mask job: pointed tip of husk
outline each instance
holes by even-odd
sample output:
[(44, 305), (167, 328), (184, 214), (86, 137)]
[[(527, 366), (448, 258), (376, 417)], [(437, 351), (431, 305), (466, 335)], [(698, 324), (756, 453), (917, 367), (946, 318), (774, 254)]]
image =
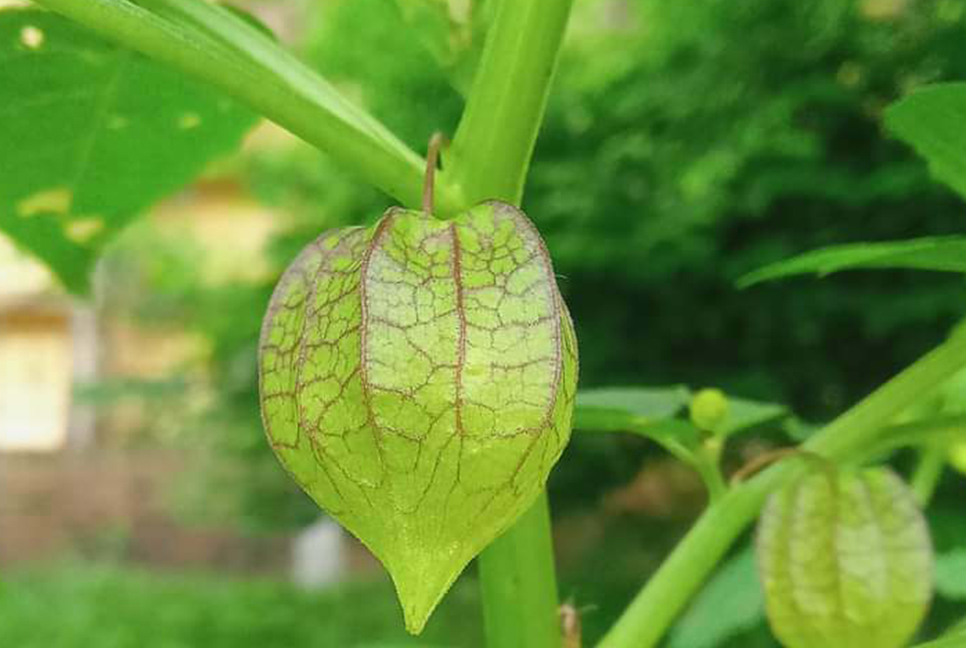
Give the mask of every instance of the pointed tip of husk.
[(449, 590), (468, 562), (448, 560), (433, 552), (428, 552), (425, 556), (413, 557), (389, 569), (404, 616), (406, 629), (412, 636), (421, 634), (430, 617), (443, 597)]

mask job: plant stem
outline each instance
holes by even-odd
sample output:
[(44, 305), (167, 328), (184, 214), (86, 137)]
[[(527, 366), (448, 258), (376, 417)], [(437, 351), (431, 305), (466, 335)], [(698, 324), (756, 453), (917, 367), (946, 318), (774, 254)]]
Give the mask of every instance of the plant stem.
[(722, 474), (720, 466), (720, 458), (722, 447), (722, 440), (712, 437), (698, 451), (692, 464), (702, 479), (708, 492), (709, 502), (713, 504), (719, 501), (727, 492), (727, 485)]
[[(632, 602), (618, 621), (599, 644), (597, 648), (650, 648), (656, 645), (684, 606), (739, 535), (756, 517), (768, 494), (802, 471), (802, 464), (791, 458), (774, 465), (750, 480), (735, 487), (719, 501), (708, 508), (682, 541)], [(966, 366), (966, 336), (959, 335), (951, 338), (902, 372), (827, 426), (804, 445), (805, 450), (840, 462), (862, 453), (866, 446), (871, 445), (893, 417), (925, 396), (942, 382)]]
[[(342, 96), (334, 87), (267, 36), (231, 12), (204, 0), (147, 0), (153, 11), (127, 0), (37, 0), (41, 3), (111, 40), (204, 81), (235, 98), (339, 160), (343, 166), (406, 205), (414, 208), (420, 206), (425, 162), (374, 118)], [(453, 209), (459, 198), (444, 182), (437, 181), (437, 203)]]
[(573, 0), (500, 0), (465, 111), (454, 138), (450, 157), (453, 182), (462, 189), (463, 197), (470, 204), (493, 198), (519, 205), (535, 142), (543, 117), (551, 83)]
[(925, 445), (919, 449), (919, 454), (916, 466), (910, 480), (910, 486), (920, 506), (925, 508), (931, 500), (942, 476), (947, 458), (947, 446), (939, 444)]
[(927, 419), (920, 419), (907, 423), (888, 427), (876, 440), (876, 444), (868, 449), (864, 456), (873, 456), (877, 454), (889, 453), (901, 447), (937, 444), (948, 446), (954, 443), (966, 440), (966, 415), (960, 414), (938, 416)]
[[(499, 199), (519, 206), (527, 171), (544, 111), (572, 0), (499, 0), (464, 114), (444, 165), (449, 181), (455, 183), (463, 200), (469, 205), (487, 199)], [(487, 644), (489, 648), (560, 648), (561, 642), (548, 501), (544, 493), (517, 523), (481, 553), (479, 563)], [(436, 214), (451, 216), (444, 206), (437, 205)]]
[(535, 504), (518, 520), (511, 530), (492, 543), (479, 557), (486, 639), (488, 648), (558, 648), (562, 640), (557, 607), (557, 589), (550, 526), (549, 508), (546, 494), (542, 493)]

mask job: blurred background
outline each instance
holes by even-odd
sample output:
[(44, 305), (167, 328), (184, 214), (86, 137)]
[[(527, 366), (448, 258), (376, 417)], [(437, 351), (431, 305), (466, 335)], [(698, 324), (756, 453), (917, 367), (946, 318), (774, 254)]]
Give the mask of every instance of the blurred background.
[[(966, 78), (966, 0), (578, 0), (523, 205), (548, 242), (580, 338), (582, 386), (710, 384), (737, 395), (789, 405), (803, 421), (826, 421), (935, 345), (966, 312), (966, 285), (960, 275), (873, 272), (794, 280), (738, 291), (734, 279), (762, 265), (826, 244), (962, 233), (966, 211), (960, 199), (931, 179), (925, 164), (883, 131), (883, 107), (921, 84)], [(326, 519), (283, 473), (263, 438), (256, 399), (255, 352), (260, 319), (277, 276), (302, 246), (327, 228), (375, 221), (390, 202), (313, 149), (269, 123), (254, 127), (240, 152), (211, 166), (200, 180), (124, 231), (97, 266), (90, 300), (70, 299), (46, 270), (0, 235), (0, 648), (169, 648), (481, 646), (481, 621), (472, 566), (418, 640), (406, 637), (388, 578), (365, 550)], [(550, 480), (561, 593), (582, 610), (588, 644), (600, 636), (701, 510), (705, 498), (698, 478), (642, 438), (578, 434)], [(423, 37), (420, 14), (393, 0), (255, 0), (239, 3), (419, 151), (434, 131), (454, 132), (481, 34), (465, 21), (470, 0), (452, 0), (444, 40)], [(668, 645), (773, 647), (751, 580), (725, 591), (715, 615), (738, 620), (727, 632), (688, 616)], [(937, 547), (966, 546), (963, 476), (948, 473), (930, 514)], [(962, 601), (938, 599), (927, 628), (938, 628), (964, 609)]]

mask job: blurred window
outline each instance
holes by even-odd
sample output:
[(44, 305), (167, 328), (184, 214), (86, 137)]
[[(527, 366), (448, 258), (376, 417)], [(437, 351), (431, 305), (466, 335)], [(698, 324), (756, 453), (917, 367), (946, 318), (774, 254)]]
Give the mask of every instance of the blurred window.
[(72, 379), (72, 365), (70, 327), (67, 315), (18, 313), (14, 312), (0, 316), (0, 451), (53, 451), (64, 447), (67, 437)]

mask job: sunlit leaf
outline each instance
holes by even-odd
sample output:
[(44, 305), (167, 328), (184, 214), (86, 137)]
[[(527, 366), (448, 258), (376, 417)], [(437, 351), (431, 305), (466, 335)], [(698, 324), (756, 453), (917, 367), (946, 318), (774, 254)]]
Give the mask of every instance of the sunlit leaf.
[(745, 275), (738, 280), (738, 286), (744, 288), (766, 281), (798, 275), (815, 273), (821, 276), (844, 270), (857, 269), (910, 269), (955, 272), (966, 272), (966, 237), (951, 236), (914, 239), (904, 241), (848, 244), (814, 250), (792, 258), (769, 265)]
[(935, 176), (966, 198), (966, 82), (933, 85), (916, 91), (888, 108), (885, 114), (886, 126), (897, 136), (915, 148), (918, 153), (928, 161)]
[(4, 10), (0, 12), (0, 171), (0, 230), (48, 264), (68, 289), (79, 293), (87, 291), (91, 267), (102, 247), (145, 208), (190, 182), (212, 160), (233, 151), (256, 118), (230, 100), (136, 54), (107, 43), (57, 15), (35, 10)]

